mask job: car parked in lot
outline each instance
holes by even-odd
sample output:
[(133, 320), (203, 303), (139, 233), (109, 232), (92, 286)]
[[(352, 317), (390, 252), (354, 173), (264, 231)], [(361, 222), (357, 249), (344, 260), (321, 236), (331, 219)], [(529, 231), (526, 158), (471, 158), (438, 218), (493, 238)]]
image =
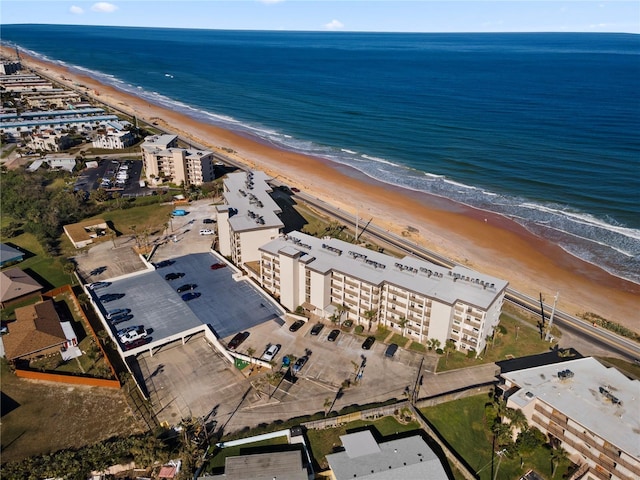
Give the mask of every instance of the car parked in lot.
[(201, 229), (199, 232), (200, 235), (213, 235), (214, 233), (214, 231), (210, 229)]
[(205, 224), (211, 224), (215, 223), (215, 220), (208, 218), (204, 218), (206, 219), (203, 219), (202, 223)]
[(123, 348), (125, 351), (133, 349), (144, 345), (149, 341), (149, 337), (143, 337), (124, 344), (124, 348)]
[(183, 293), (188, 291), (193, 290), (197, 288), (197, 285), (195, 284), (185, 284), (177, 288), (177, 292), (179, 293)]
[(191, 300), (199, 298), (201, 295), (201, 293), (197, 292), (187, 292), (189, 293), (184, 293), (181, 297), (183, 301), (191, 301)]
[(314, 325), (311, 330), (311, 335), (316, 336), (321, 332), (325, 325), (319, 322)]
[(214, 270), (220, 269), (226, 267), (226, 264), (222, 263), (215, 263), (210, 266), (211, 269)]
[(125, 344), (138, 340), (147, 336), (147, 330), (141, 324), (132, 329), (128, 330), (119, 337), (121, 342)]
[(305, 356), (298, 358), (294, 364), (293, 369), (292, 369), (294, 373), (298, 373), (306, 363), (308, 360), (308, 356), (305, 355)]
[(92, 290), (96, 290), (98, 289), (105, 288), (111, 285), (111, 282), (99, 281), (101, 282), (95, 282), (88, 285), (88, 288)]
[(327, 339), (327, 340), (331, 342), (335, 342), (340, 333), (340, 330), (338, 329), (334, 329), (328, 334)]
[(103, 303), (107, 303), (121, 298), (125, 295), (121, 293), (117, 294), (113, 293), (108, 293), (110, 294), (105, 294), (99, 297), (99, 300)]
[(289, 331), (291, 332), (295, 332), (299, 330), (306, 322), (303, 320), (297, 320), (289, 327)]
[(363, 350), (367, 350), (371, 349), (371, 348), (375, 342), (375, 337), (371, 336), (370, 336), (366, 338), (362, 345)]
[(133, 315), (129, 314), (122, 314), (114, 316), (108, 320), (114, 325), (120, 324), (130, 320), (133, 319)]
[(159, 262), (153, 265), (157, 268), (163, 268), (171, 265), (175, 263), (175, 261), (171, 260), (164, 260), (160, 262)]
[(180, 272), (171, 272), (173, 273), (166, 274), (164, 278), (169, 281), (181, 278), (185, 276), (185, 274)]
[(106, 317), (107, 319), (111, 319), (116, 316), (123, 314), (128, 314), (132, 311), (131, 310), (127, 308), (116, 308), (118, 309), (114, 309), (107, 312)]
[(250, 334), (249, 333), (249, 332), (244, 331), (246, 332), (240, 332), (236, 334), (228, 344), (227, 347), (230, 350), (234, 350), (248, 338)]
[(281, 344), (275, 344), (269, 346), (262, 356), (262, 360), (269, 361), (273, 360), (273, 359), (281, 348)]
[(390, 358), (394, 356), (398, 348), (398, 345), (394, 343), (392, 343), (387, 346), (387, 347), (384, 354), (385, 356)]

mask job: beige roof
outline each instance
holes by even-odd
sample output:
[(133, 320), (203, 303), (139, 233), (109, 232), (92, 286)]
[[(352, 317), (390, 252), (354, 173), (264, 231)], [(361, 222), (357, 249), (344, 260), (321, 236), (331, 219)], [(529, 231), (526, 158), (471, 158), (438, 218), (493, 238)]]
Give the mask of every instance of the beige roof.
[(235, 457), (227, 457), (225, 463), (224, 478), (230, 480), (271, 480), (276, 477), (279, 480), (308, 480), (307, 470), (303, 467), (301, 451), (297, 450), (295, 451), (290, 451), (243, 455)]
[(0, 301), (4, 303), (16, 298), (35, 292), (39, 291), (44, 287), (36, 281), (18, 267), (14, 267), (0, 272)]
[(43, 302), (15, 309), (16, 321), (9, 325), (10, 333), (3, 338), (6, 357), (10, 360), (63, 344), (66, 338), (52, 300), (48, 300)]
[(66, 225), (63, 228), (73, 243), (78, 242), (86, 241), (92, 238), (91, 234), (87, 230), (94, 228), (100, 228), (105, 229), (107, 228), (107, 224), (105, 220), (100, 218), (82, 221), (78, 223)]

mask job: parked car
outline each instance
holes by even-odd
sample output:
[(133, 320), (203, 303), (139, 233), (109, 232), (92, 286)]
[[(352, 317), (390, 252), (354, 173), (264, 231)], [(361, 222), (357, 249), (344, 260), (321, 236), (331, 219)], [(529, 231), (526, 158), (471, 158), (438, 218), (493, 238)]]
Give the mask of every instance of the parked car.
[(213, 264), (209, 267), (213, 270), (215, 270), (226, 267), (226, 264), (222, 263), (216, 263), (214, 264)]
[(280, 350), (281, 346), (280, 344), (276, 344), (274, 345), (270, 345), (267, 349), (262, 356), (262, 359), (266, 361), (272, 361), (275, 356), (278, 352)]
[(203, 224), (211, 224), (215, 223), (215, 220), (207, 218), (206, 218), (204, 219), (203, 220)]
[(99, 300), (103, 303), (107, 303), (121, 298), (125, 295), (124, 294), (120, 294), (110, 293), (109, 294), (105, 294), (99, 297)]
[(144, 345), (149, 341), (149, 337), (143, 337), (124, 344), (124, 350), (130, 350)]
[(96, 290), (101, 288), (105, 288), (111, 285), (111, 282), (99, 281), (100, 282), (95, 282), (88, 285), (88, 288), (92, 290)]
[(306, 363), (308, 359), (308, 357), (307, 356), (303, 356), (296, 360), (296, 361), (293, 367), (293, 371), (294, 373), (298, 373)]
[(164, 278), (169, 281), (181, 278), (185, 276), (185, 274), (180, 272), (171, 272), (173, 273), (166, 274)]
[(185, 284), (177, 288), (177, 292), (180, 293), (181, 293), (196, 289), (198, 285), (194, 284)]
[(214, 233), (214, 231), (210, 229), (201, 229), (199, 232), (200, 235), (213, 235)]
[(324, 324), (320, 323), (316, 323), (312, 328), (311, 331), (311, 335), (317, 336), (321, 332), (324, 327)]
[(156, 264), (154, 264), (156, 268), (163, 268), (171, 265), (176, 262), (172, 260), (164, 260), (160, 262), (159, 262)]
[(289, 331), (294, 332), (298, 331), (305, 323), (305, 321), (303, 320), (297, 320), (289, 327)]
[(287, 355), (283, 357), (281, 369), (286, 369), (290, 367), (290, 357)]
[(398, 348), (398, 345), (394, 343), (390, 344), (389, 344), (386, 349), (384, 354), (385, 356), (390, 358), (394, 356)]
[(331, 342), (333, 342), (336, 340), (340, 333), (340, 330), (338, 329), (333, 329), (328, 335), (327, 340)]
[(366, 338), (362, 345), (362, 348), (366, 350), (370, 350), (373, 345), (375, 341), (375, 337), (371, 336), (370, 336)]
[(115, 316), (108, 320), (114, 325), (116, 325), (130, 320), (133, 319), (133, 315), (129, 314), (121, 314)]
[(123, 314), (128, 314), (132, 311), (131, 310), (127, 308), (116, 308), (118, 309), (114, 309), (107, 312), (106, 317), (107, 319), (111, 319), (116, 316)]
[(147, 332), (142, 325), (135, 328), (135, 329), (127, 331), (127, 332), (120, 336), (120, 341), (125, 344), (138, 340), (147, 336)]
[(125, 335), (127, 332), (138, 329), (139, 328), (143, 328), (143, 326), (141, 325), (134, 325), (136, 326), (131, 326), (120, 329), (116, 332), (119, 337)]
[(187, 215), (187, 214), (186, 210), (182, 209), (175, 209), (177, 210), (173, 210), (171, 214), (174, 216), (183, 216)]
[(190, 301), (194, 299), (199, 298), (201, 295), (201, 293), (197, 292), (190, 292), (183, 294), (181, 297), (183, 301)]
[(249, 333), (249, 332), (244, 331), (246, 332), (240, 332), (236, 334), (228, 344), (227, 347), (230, 350), (234, 350), (248, 338), (250, 334)]

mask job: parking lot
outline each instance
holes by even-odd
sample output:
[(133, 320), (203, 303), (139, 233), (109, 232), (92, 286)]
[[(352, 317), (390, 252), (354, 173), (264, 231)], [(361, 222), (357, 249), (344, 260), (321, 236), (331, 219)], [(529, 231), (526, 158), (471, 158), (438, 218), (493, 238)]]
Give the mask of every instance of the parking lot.
[[(400, 348), (393, 358), (384, 357), (385, 344), (377, 341), (370, 350), (362, 350), (363, 337), (346, 332), (341, 332), (335, 342), (328, 341), (327, 336), (334, 327), (328, 320), (319, 335), (310, 335), (314, 322), (306, 324), (296, 332), (288, 331), (293, 319), (286, 319), (280, 307), (248, 279), (238, 279), (238, 271), (231, 265), (211, 270), (211, 264), (227, 262), (210, 251), (212, 236), (199, 234), (204, 218), (214, 218), (214, 207), (206, 201), (189, 204), (186, 216), (173, 218), (170, 234), (162, 238), (152, 260), (156, 264), (169, 259), (173, 264), (149, 271), (141, 261), (137, 272), (128, 272), (116, 267), (122, 263), (118, 258), (126, 254), (132, 245), (122, 243), (109, 254), (107, 244), (100, 245), (100, 265), (107, 269), (90, 279), (112, 282), (109, 286), (95, 291), (97, 296), (109, 293), (124, 293), (123, 297), (99, 307), (105, 311), (118, 308), (130, 308), (133, 318), (116, 326), (143, 325), (149, 330), (151, 344), (128, 351), (130, 362), (149, 395), (159, 420), (174, 424), (186, 416), (204, 417), (215, 411), (213, 418), (229, 430), (323, 410), (326, 399), (335, 400), (334, 408), (404, 397), (405, 389), (414, 387), (423, 355)], [(280, 344), (281, 348), (274, 358), (275, 369), (279, 367), (285, 354), (309, 359), (297, 375), (295, 383), (284, 382), (277, 392), (269, 391), (262, 381), (261, 393), (255, 387), (270, 370), (262, 367), (246, 377), (205, 338), (205, 329), (212, 329), (224, 345), (239, 331), (249, 331), (249, 336), (236, 350), (246, 355), (250, 349), (258, 359), (270, 344)], [(198, 285), (193, 291), (202, 295), (185, 303), (176, 289), (186, 283)], [(80, 261), (80, 270), (84, 271), (92, 265), (92, 250)], [(171, 281), (164, 278), (168, 273), (185, 273), (182, 277)], [(350, 386), (336, 397), (347, 379)], [(164, 345), (150, 353), (148, 347), (153, 345)], [(423, 372), (431, 369), (433, 365), (423, 365)], [(125, 274), (114, 278), (116, 272)]]
[[(100, 188), (110, 192), (119, 192), (123, 197), (144, 195), (153, 193), (145, 187), (140, 187), (139, 182), (141, 177), (142, 167), (142, 160), (122, 160), (117, 156), (109, 155), (108, 158), (104, 158), (98, 161), (98, 166), (95, 168), (85, 168), (78, 178), (74, 187), (76, 191), (83, 190), (87, 192)], [(119, 169), (125, 165), (128, 169), (128, 178), (124, 183), (116, 185), (117, 177)], [(108, 184), (102, 184), (102, 179), (108, 179), (112, 181)]]

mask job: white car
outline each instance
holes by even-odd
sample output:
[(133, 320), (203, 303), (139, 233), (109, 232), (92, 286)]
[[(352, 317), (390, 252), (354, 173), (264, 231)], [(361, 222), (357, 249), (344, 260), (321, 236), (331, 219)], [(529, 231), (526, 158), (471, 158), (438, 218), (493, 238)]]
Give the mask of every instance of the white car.
[(212, 235), (214, 234), (213, 230), (207, 229), (201, 229), (199, 232), (200, 235)]
[(275, 356), (278, 352), (280, 350), (281, 346), (280, 344), (276, 344), (274, 345), (270, 345), (267, 350), (266, 350), (262, 356), (262, 359), (266, 361), (272, 361)]
[(147, 337), (147, 332), (145, 328), (141, 325), (132, 329), (128, 329), (124, 333), (120, 335), (120, 341), (124, 344), (132, 342), (139, 339)]

